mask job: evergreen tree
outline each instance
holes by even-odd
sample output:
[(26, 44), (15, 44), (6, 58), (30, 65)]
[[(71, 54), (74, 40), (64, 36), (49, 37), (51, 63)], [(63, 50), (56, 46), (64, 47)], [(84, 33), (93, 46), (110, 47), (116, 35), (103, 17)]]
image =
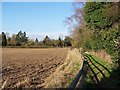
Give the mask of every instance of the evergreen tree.
[(4, 32), (2, 32), (2, 46), (6, 46), (7, 45), (7, 41), (6, 36)]
[(37, 38), (36, 38), (35, 42), (39, 42)]
[(59, 40), (58, 46), (61, 47), (62, 47), (62, 41), (60, 37), (59, 37), (58, 41)]
[(44, 45), (50, 45), (50, 38), (46, 35), (44, 39), (43, 40)]

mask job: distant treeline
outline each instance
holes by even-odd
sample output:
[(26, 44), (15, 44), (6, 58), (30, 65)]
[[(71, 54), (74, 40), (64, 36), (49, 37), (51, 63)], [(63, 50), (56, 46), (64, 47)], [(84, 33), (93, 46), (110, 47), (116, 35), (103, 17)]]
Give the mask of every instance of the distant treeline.
[(23, 48), (28, 47), (34, 48), (37, 47), (47, 48), (50, 47), (68, 47), (73, 45), (71, 43), (72, 39), (72, 38), (68, 36), (67, 35), (63, 41), (60, 37), (56, 40), (57, 39), (51, 39), (46, 35), (44, 39), (42, 40), (44, 41), (39, 41), (37, 37), (35, 40), (28, 39), (30, 38), (26, 36), (26, 32), (19, 31), (17, 34), (13, 34), (11, 37), (6, 34), (7, 33), (2, 32), (0, 35), (0, 45), (2, 45), (2, 47), (12, 47), (10, 48), (15, 47), (25, 47)]

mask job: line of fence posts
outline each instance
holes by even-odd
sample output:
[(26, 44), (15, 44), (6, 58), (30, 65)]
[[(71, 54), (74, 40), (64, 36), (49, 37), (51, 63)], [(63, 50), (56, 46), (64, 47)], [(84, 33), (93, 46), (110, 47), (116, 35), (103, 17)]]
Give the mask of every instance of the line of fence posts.
[[(95, 79), (94, 83), (97, 84), (100, 82), (97, 76), (90, 65), (87, 60), (90, 60), (92, 64), (93, 65), (94, 65), (90, 59), (86, 57), (86, 53), (85, 55), (84, 53), (82, 58), (83, 62), (82, 67), (79, 72), (76, 76), (72, 83), (70, 84), (69, 89), (73, 88), (71, 89), (80, 88), (84, 88), (84, 83), (88, 69), (89, 68), (93, 74), (93, 75)], [(95, 62), (101, 66), (107, 71), (108, 71), (109, 75), (110, 73), (110, 71), (105, 67), (101, 64), (95, 60), (93, 59), (95, 58), (92, 58)], [(98, 69), (102, 75), (104, 76), (102, 72), (101, 72), (102, 71)]]
[(82, 58), (83, 62), (81, 70), (79, 72), (76, 76), (72, 83), (70, 84), (69, 89), (70, 89), (73, 88), (71, 89), (79, 88), (83, 88), (85, 79), (87, 72), (87, 64), (86, 66), (87, 62), (86, 60), (83, 56)]

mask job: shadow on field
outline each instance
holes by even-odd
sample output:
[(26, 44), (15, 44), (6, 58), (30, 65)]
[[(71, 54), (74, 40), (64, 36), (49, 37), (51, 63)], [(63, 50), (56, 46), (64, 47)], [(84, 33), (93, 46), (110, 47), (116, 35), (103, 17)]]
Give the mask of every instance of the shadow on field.
[[(84, 88), (85, 88), (85, 90), (89, 88), (117, 88), (115, 89), (120, 88), (120, 68), (116, 68), (118, 69), (112, 71), (109, 77), (102, 77), (102, 79), (96, 84), (95, 85), (94, 80), (92, 77), (89, 79), (93, 80), (93, 82), (86, 82), (86, 84)], [(96, 74), (96, 76), (97, 76), (97, 75)]]
[[(86, 88), (120, 88), (120, 68), (119, 67), (116, 69), (115, 69), (111, 72), (107, 69), (108, 68), (98, 62), (93, 58), (92, 57), (91, 55), (87, 55), (88, 60), (87, 63), (88, 61), (87, 65), (88, 63), (89, 73), (89, 77), (88, 77), (91, 81), (86, 82), (85, 87)], [(105, 73), (103, 72), (106, 71), (109, 73), (109, 77), (107, 77)], [(101, 79), (99, 79), (98, 74), (101, 74), (102, 75)], [(97, 70), (97, 74), (93, 69), (96, 68)], [(94, 60), (95, 63), (97, 63), (97, 65), (93, 63), (92, 59), (93, 60)], [(102, 70), (98, 67), (102, 67), (103, 69)], [(95, 67), (93, 68), (91, 66), (91, 65)]]
[(120, 88), (120, 68), (116, 68), (118, 69), (112, 71), (109, 77), (106, 78), (102, 78), (99, 83), (98, 86), (101, 88)]

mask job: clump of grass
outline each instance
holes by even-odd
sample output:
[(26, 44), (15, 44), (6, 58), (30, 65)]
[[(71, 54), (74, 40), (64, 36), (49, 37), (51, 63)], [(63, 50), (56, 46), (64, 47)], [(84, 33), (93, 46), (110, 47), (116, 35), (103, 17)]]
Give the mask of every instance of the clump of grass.
[(77, 74), (81, 68), (81, 66), (82, 60), (81, 55), (78, 49), (73, 49), (75, 50), (71, 50), (68, 52), (68, 56), (64, 63), (52, 74), (49, 76), (51, 77), (48, 77), (45, 81), (45, 85), (46, 83), (45, 88), (65, 88), (69, 87), (70, 84), (74, 79)]

